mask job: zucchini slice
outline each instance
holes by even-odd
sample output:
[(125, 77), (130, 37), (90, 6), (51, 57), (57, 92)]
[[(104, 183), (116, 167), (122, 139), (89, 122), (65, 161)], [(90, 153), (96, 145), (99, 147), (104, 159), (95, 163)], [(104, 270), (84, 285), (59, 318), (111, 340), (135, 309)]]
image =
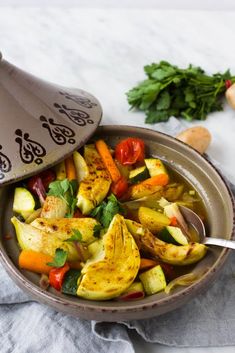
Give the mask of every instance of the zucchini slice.
[(62, 286), (62, 293), (65, 294), (77, 296), (77, 293), (78, 281), (81, 275), (81, 270), (71, 269), (65, 274), (64, 280)]
[(149, 172), (147, 167), (145, 166), (141, 166), (143, 167), (140, 167), (131, 171), (130, 172), (129, 177), (129, 181), (133, 184), (144, 180), (148, 178), (149, 178)]
[(147, 295), (151, 295), (161, 291), (165, 289), (166, 285), (166, 281), (164, 273), (160, 265), (157, 265), (151, 269), (139, 275), (139, 277), (143, 285), (145, 291)]
[(30, 192), (30, 191), (25, 188), (21, 187), (17, 187), (15, 190), (14, 196), (13, 207), (13, 211), (23, 216), (24, 220), (25, 219), (34, 211), (35, 205), (35, 201), (33, 196)]
[(168, 175), (167, 171), (163, 163), (160, 159), (152, 158), (148, 158), (150, 159), (145, 159), (145, 163), (151, 177), (161, 174), (165, 174)]
[(167, 226), (158, 234), (158, 238), (168, 243), (174, 244), (177, 245), (187, 245), (188, 243), (187, 237), (184, 235), (180, 228), (173, 226)]

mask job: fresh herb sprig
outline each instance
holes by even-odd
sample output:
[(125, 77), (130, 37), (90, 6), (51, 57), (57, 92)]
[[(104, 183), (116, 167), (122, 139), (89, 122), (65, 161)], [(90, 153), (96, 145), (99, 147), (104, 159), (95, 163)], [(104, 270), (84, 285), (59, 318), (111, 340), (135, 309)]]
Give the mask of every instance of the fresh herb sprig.
[(65, 242), (82, 242), (82, 235), (80, 231), (76, 229), (72, 229), (73, 234), (72, 234), (70, 238), (66, 239)]
[(73, 216), (77, 201), (77, 199), (75, 196), (78, 186), (77, 182), (78, 181), (74, 180), (69, 181), (68, 179), (63, 179), (65, 180), (59, 181), (59, 180), (51, 182), (49, 185), (49, 192), (46, 194), (58, 197), (59, 197), (65, 201), (67, 203), (68, 207), (68, 211), (66, 215), (66, 217), (70, 218), (73, 217)]
[(48, 266), (55, 267), (59, 268), (64, 266), (67, 260), (68, 255), (67, 251), (63, 250), (64, 249), (57, 248), (55, 252), (55, 254), (52, 262), (47, 263)]
[(185, 69), (181, 69), (165, 61), (145, 66), (144, 70), (148, 78), (141, 82), (127, 93), (128, 102), (132, 108), (136, 108), (146, 113), (146, 118), (145, 122), (150, 124), (158, 122), (167, 121), (170, 116), (180, 117), (190, 121), (194, 119), (200, 120), (204, 120), (210, 112), (222, 110), (222, 98), (227, 86), (228, 80), (230, 84), (235, 82), (235, 77), (232, 77), (229, 70), (222, 74), (217, 72), (211, 76), (205, 74), (204, 70), (199, 67), (195, 67), (191, 65)]
[(108, 228), (108, 227), (112, 220), (115, 215), (119, 213), (124, 213), (124, 210), (121, 204), (113, 194), (111, 194), (108, 198), (108, 202), (103, 201), (100, 205), (93, 210), (90, 214), (91, 217), (95, 217), (103, 226), (104, 228)]

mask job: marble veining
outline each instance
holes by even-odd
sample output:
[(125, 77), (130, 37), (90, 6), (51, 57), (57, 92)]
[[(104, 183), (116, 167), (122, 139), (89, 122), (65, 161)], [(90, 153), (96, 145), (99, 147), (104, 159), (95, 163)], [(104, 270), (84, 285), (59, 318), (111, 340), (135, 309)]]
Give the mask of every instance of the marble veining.
[[(235, 67), (233, 42), (235, 29), (235, 12), (229, 12), (177, 11), (171, 10), (165, 11), (146, 9), (108, 9), (56, 8), (0, 8), (0, 49), (6, 59), (42, 78), (71, 87), (77, 87), (92, 92), (102, 103), (104, 114), (102, 124), (115, 124), (120, 123), (141, 126), (145, 126), (143, 113), (129, 111), (125, 93), (139, 81), (144, 78), (143, 65), (164, 59), (183, 67), (191, 63), (200, 66), (209, 72), (223, 71), (230, 67), (235, 76)], [(235, 183), (235, 169), (233, 165), (235, 150), (234, 138), (235, 134), (235, 113), (226, 104), (224, 112), (211, 114), (205, 122), (196, 122), (192, 124), (202, 124), (210, 129), (213, 136), (213, 141), (208, 153), (222, 165), (226, 173), (230, 175)], [(158, 124), (147, 126), (158, 130)], [(187, 126), (193, 123), (182, 122)]]
[[(124, 124), (142, 126), (163, 131), (167, 130), (162, 124), (144, 125), (144, 113), (130, 111), (126, 98), (125, 93), (144, 77), (143, 66), (155, 61), (167, 60), (185, 68), (189, 63), (200, 66), (210, 73), (218, 71), (225, 71), (228, 67), (235, 76), (235, 53), (234, 44), (235, 22), (235, 12), (174, 11), (170, 10), (165, 11), (148, 9), (106, 9), (58, 8), (21, 8), (5, 7), (0, 9), (0, 50), (5, 58), (25, 70), (47, 80), (58, 83), (67, 87), (76, 87), (89, 91), (97, 97), (103, 106), (103, 124)], [(183, 126), (204, 125), (212, 132), (213, 140), (208, 152), (210, 156), (219, 162), (230, 178), (235, 184), (235, 168), (234, 164), (235, 146), (235, 112), (225, 104), (225, 111), (211, 114), (205, 122), (198, 121), (191, 123), (182, 121)], [(167, 346), (160, 349), (158, 345), (143, 345), (139, 338), (135, 337), (136, 343), (136, 351), (161, 352), (205, 352), (201, 350), (187, 348), (183, 351), (181, 348), (170, 350)], [(216, 350), (207, 347), (207, 352), (232, 352), (234, 347), (223, 348)], [(145, 347), (144, 351), (139, 347)]]

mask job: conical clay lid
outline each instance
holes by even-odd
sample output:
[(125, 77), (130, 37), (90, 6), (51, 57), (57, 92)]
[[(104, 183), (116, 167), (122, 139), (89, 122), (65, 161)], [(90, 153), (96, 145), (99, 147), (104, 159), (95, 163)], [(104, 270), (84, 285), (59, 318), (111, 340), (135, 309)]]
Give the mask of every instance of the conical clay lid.
[(75, 89), (67, 88), (41, 80), (3, 60), (0, 52), (0, 185), (11, 183), (37, 173), (59, 162), (75, 150), (83, 145), (93, 134), (98, 126), (102, 116), (102, 109), (100, 103), (95, 97), (81, 89)]

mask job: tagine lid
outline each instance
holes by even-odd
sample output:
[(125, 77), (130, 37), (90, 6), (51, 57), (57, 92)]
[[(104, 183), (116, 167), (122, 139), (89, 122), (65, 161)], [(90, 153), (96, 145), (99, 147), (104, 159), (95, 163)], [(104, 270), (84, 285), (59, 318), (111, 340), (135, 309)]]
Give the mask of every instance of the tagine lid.
[(0, 166), (0, 186), (12, 183), (35, 174), (58, 163), (69, 155), (75, 150), (83, 146), (86, 142), (95, 132), (100, 122), (102, 115), (102, 108), (98, 100), (91, 94), (81, 89), (76, 89), (66, 88), (59, 85), (46, 82), (16, 67), (2, 58), (1, 52), (0, 55)]

